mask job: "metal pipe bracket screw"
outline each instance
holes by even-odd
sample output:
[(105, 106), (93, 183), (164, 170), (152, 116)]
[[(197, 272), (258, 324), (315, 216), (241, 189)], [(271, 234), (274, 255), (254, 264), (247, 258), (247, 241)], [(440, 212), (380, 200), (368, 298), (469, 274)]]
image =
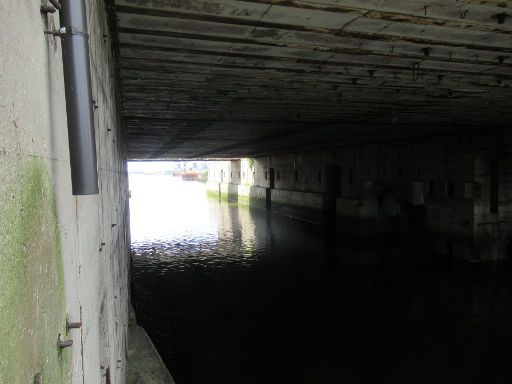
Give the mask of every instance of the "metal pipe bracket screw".
[(491, 18), (497, 22), (499, 24), (503, 24), (509, 16), (507, 13), (502, 13), (494, 15)]

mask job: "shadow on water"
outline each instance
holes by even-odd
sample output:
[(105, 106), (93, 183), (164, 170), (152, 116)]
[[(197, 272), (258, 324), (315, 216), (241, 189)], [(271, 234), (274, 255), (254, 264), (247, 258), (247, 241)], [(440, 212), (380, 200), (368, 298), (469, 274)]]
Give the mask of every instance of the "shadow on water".
[(203, 229), (172, 231), (157, 238), (138, 238), (134, 233), (132, 299), (140, 322), (147, 330), (178, 384), (219, 383), (371, 383), (383, 380), (394, 383), (510, 383), (512, 378), (509, 362), (512, 355), (512, 271), (510, 263), (472, 264), (443, 260), (426, 252), (425, 239), (412, 236), (390, 239), (367, 239), (339, 237), (330, 226), (319, 226), (211, 200), (205, 205), (208, 224)]

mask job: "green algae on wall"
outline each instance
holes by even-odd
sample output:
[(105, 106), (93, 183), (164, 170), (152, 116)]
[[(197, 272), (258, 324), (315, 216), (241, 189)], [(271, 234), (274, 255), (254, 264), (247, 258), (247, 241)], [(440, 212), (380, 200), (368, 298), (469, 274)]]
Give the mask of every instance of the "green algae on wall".
[(18, 181), (7, 189), (7, 193), (0, 197), (0, 379), (0, 384), (33, 383), (35, 375), (40, 374), (44, 384), (69, 383), (71, 380), (71, 349), (59, 350), (56, 343), (60, 332), (65, 335), (65, 323), (66, 319), (63, 271), (60, 249), (60, 236), (57, 222), (56, 207), (51, 181), (44, 164), (41, 160), (31, 159), (20, 169)]
[(221, 192), (219, 197), (219, 191), (207, 190), (207, 195), (210, 199), (219, 200), (225, 202), (233, 202), (233, 200), (228, 193), (222, 192)]
[(207, 196), (212, 199), (219, 199), (219, 192), (214, 190), (208, 189), (207, 190)]
[(238, 195), (238, 203), (242, 205), (245, 205), (250, 206), (251, 204), (251, 199), (246, 195)]

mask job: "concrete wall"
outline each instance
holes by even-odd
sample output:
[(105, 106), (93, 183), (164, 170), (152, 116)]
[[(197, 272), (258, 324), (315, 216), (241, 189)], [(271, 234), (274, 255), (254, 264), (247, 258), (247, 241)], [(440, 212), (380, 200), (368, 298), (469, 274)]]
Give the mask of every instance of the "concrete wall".
[[(345, 148), (326, 152), (299, 153), (255, 159), (251, 180), (240, 179), (237, 183), (249, 185), (260, 190), (254, 197), (261, 200), (270, 195), (272, 211), (313, 221), (321, 221), (320, 211), (336, 210), (338, 230), (359, 234), (379, 234), (393, 232), (397, 233), (408, 227), (419, 225), (431, 234), (435, 250), (468, 260), (487, 260), (505, 257), (511, 253), (512, 181), (512, 160), (509, 131), (482, 135), (469, 134), (452, 137), (438, 137), (426, 139)], [(499, 194), (496, 213), (490, 213), (491, 165), (496, 166)], [(274, 170), (274, 188), (264, 194), (262, 190), (270, 188), (270, 170)], [(337, 169), (334, 177), (337, 188), (332, 191), (333, 173), (328, 173), (328, 167)]]
[(230, 161), (213, 161), (209, 163), (208, 177), (208, 181), (233, 184), (237, 185), (241, 184), (241, 160), (234, 160)]
[[(473, 227), (478, 250), (484, 259), (494, 259), (506, 255), (512, 258), (512, 132), (502, 135), (490, 136), (483, 138), (476, 144), (476, 156), (474, 161), (475, 171), (475, 182), (473, 186), (472, 193), (475, 204), (475, 213)], [(494, 198), (492, 190), (493, 180), (495, 183), (496, 189)], [(492, 202), (494, 200), (494, 208)]]
[[(126, 328), (128, 321), (128, 290), (129, 248), (127, 182), (124, 141), (116, 98), (112, 49), (104, 2), (100, 0), (87, 0), (90, 41), (93, 96), (97, 107), (94, 111), (98, 159), (100, 195), (72, 197), (71, 187), (68, 140), (60, 40), (43, 34), (44, 30), (59, 27), (58, 13), (47, 18), (40, 13), (41, 0), (13, 1), (1, 0), (0, 31), (1, 50), (0, 61), (0, 225), (0, 384), (33, 383), (35, 377), (45, 383), (105, 383), (109, 373), (111, 383), (124, 383)], [(61, 350), (56, 347), (59, 334), (65, 339), (73, 340), (73, 347)], [(66, 318), (73, 322), (82, 321), (82, 329), (66, 331)]]

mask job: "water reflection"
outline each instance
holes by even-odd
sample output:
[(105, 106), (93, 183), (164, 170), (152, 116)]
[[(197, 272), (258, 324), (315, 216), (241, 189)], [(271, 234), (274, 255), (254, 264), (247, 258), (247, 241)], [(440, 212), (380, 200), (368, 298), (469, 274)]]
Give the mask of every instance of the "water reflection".
[(129, 180), (132, 197), (130, 201), (131, 231), (132, 240), (137, 243), (145, 241), (164, 240), (173, 240), (177, 238), (206, 237), (215, 236), (218, 231), (218, 223), (209, 212), (209, 205), (205, 195), (204, 184), (192, 182), (182, 182), (180, 178), (169, 175), (154, 175), (130, 174)]
[(356, 239), (336, 239), (336, 234), (324, 228), (207, 199), (203, 184), (181, 182), (169, 176), (130, 177), (133, 250), (133, 300), (139, 320), (148, 331), (179, 384), (206, 383), (367, 383), (384, 380), (395, 383), (506, 383), (512, 379), (509, 363), (512, 353), (512, 272), (509, 263), (479, 265), (424, 262), (433, 255), (420, 255), (422, 247), (400, 246), (398, 241), (362, 242)]

